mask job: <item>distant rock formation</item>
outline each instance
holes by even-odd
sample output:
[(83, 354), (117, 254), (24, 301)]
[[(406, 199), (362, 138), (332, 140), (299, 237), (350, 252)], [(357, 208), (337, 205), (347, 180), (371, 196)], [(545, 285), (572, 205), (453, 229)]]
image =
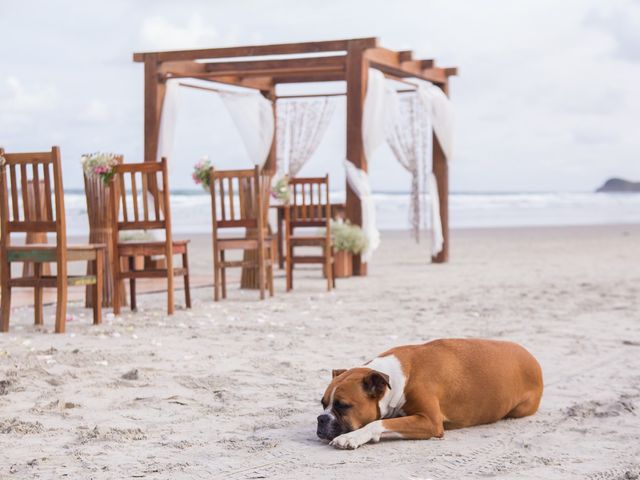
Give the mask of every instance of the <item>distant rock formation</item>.
[(601, 187), (596, 190), (596, 192), (615, 193), (640, 193), (640, 182), (633, 182), (622, 179), (616, 178), (611, 178), (606, 181)]

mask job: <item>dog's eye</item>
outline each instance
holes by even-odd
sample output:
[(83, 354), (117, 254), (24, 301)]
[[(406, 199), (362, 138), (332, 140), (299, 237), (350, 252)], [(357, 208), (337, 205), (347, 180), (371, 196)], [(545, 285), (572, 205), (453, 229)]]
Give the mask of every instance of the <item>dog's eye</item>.
[(338, 401), (336, 401), (335, 403), (334, 401), (333, 408), (337, 411), (345, 411), (352, 407), (351, 406), (351, 405)]

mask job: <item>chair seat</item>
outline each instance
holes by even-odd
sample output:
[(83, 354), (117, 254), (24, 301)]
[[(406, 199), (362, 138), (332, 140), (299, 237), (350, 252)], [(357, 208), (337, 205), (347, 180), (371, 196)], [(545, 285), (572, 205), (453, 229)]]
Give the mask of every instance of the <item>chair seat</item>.
[(325, 236), (292, 236), (288, 238), (290, 239), (292, 245), (299, 246), (324, 246), (327, 240)]
[[(45, 262), (56, 262), (57, 258), (57, 250), (56, 245), (48, 244), (28, 244), (24, 245), (7, 246), (7, 260), (10, 262), (34, 262), (38, 263)], [(97, 255), (97, 251), (106, 249), (106, 245), (102, 244), (68, 244), (66, 249), (68, 261), (74, 261), (95, 260)]]
[[(9, 282), (10, 286), (15, 287), (42, 287), (46, 288), (48, 287), (52, 288), (58, 286), (57, 277), (48, 275), (49, 276), (35, 277), (24, 277), (12, 278)], [(69, 275), (66, 282), (68, 286), (83, 286), (96, 284), (97, 280), (96, 275), (77, 275), (75, 276)]]
[[(222, 250), (231, 249), (258, 249), (258, 239), (254, 238), (241, 237), (233, 238), (228, 237), (226, 238), (217, 238), (217, 247)], [(265, 237), (263, 245), (265, 249), (270, 249), (272, 246), (272, 237)]]
[[(118, 254), (121, 256), (148, 256), (163, 255), (165, 254), (166, 244), (162, 241), (149, 242), (139, 241), (135, 241), (131, 242), (122, 242), (118, 244)], [(172, 254), (181, 254), (186, 253), (189, 240), (174, 240), (172, 243)]]

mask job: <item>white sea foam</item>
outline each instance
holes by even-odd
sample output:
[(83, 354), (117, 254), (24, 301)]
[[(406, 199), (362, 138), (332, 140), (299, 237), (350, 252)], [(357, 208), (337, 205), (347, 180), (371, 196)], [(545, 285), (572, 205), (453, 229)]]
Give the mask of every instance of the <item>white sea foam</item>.
[[(450, 197), (450, 224), (454, 228), (578, 225), (588, 225), (640, 223), (640, 194), (568, 193), (453, 193)], [(211, 207), (210, 198), (206, 193), (172, 193), (172, 222), (174, 231), (178, 233), (206, 233), (211, 231)], [(378, 226), (382, 230), (405, 230), (409, 228), (409, 195), (405, 193), (375, 193)], [(88, 227), (85, 198), (81, 192), (66, 193), (67, 227), (70, 234), (86, 234)], [(331, 200), (337, 202), (344, 200), (344, 192), (334, 192)]]

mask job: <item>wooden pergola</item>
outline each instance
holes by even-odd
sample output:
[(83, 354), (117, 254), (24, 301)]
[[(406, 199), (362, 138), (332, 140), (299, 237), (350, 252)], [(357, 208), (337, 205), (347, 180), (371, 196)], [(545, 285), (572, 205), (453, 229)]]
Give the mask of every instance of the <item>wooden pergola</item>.
[[(377, 37), (340, 40), (160, 52), (134, 53), (133, 61), (144, 63), (144, 128), (145, 140), (144, 161), (157, 161), (160, 120), (167, 80), (174, 78), (191, 78), (259, 90), (266, 97), (272, 100), (275, 108), (276, 86), (281, 84), (340, 81), (346, 81), (346, 157), (358, 168), (368, 171), (362, 139), (362, 119), (369, 67), (380, 70), (386, 77), (394, 79), (415, 78), (428, 81), (438, 86), (448, 95), (449, 77), (457, 74), (457, 69), (437, 67), (434, 60), (414, 59), (412, 51), (394, 51), (380, 47)], [(448, 202), (448, 170), (446, 158), (434, 134), (433, 169), (438, 184), (444, 241), (443, 250), (431, 260), (437, 263), (447, 262), (449, 254)], [(361, 210), (360, 199), (346, 184), (346, 216), (352, 223), (361, 225)], [(264, 168), (272, 172), (276, 172), (275, 140)], [(354, 274), (366, 276), (366, 265), (354, 256)]]

